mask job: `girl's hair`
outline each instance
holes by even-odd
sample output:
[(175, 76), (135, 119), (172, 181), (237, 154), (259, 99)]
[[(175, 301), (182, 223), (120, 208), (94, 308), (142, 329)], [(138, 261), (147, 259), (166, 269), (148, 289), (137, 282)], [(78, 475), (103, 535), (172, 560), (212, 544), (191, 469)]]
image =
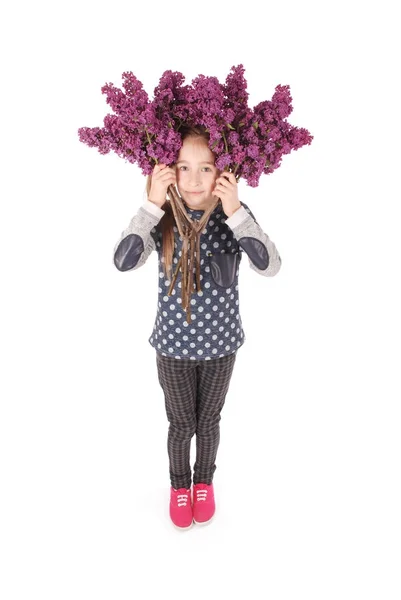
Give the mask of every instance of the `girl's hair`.
[[(173, 276), (172, 270), (173, 266), (174, 242), (174, 233), (173, 228), (175, 224), (174, 214), (173, 213), (170, 202), (166, 200), (166, 201), (162, 207), (162, 209), (166, 211), (158, 225), (160, 228), (162, 236), (162, 259), (164, 272), (167, 279)], [(182, 126), (180, 130), (183, 142), (188, 137), (202, 138), (209, 144), (209, 135), (204, 128), (196, 127)], [(151, 183), (151, 174), (147, 178), (146, 191), (149, 198)]]

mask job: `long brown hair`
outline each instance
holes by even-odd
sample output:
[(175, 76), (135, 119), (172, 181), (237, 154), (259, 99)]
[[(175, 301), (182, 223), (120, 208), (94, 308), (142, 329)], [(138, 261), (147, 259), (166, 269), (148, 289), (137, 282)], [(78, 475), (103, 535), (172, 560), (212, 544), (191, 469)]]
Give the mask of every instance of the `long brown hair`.
[[(166, 211), (158, 225), (160, 228), (162, 235), (162, 256), (163, 268), (166, 278), (170, 279), (172, 276), (174, 245), (175, 241), (173, 227), (176, 225), (174, 215), (170, 203), (167, 199), (161, 208)], [(202, 127), (196, 127), (182, 126), (180, 130), (183, 142), (188, 137), (195, 137), (202, 138), (209, 144), (209, 134)], [(146, 191), (148, 196), (149, 196), (151, 185), (151, 174), (147, 178)]]

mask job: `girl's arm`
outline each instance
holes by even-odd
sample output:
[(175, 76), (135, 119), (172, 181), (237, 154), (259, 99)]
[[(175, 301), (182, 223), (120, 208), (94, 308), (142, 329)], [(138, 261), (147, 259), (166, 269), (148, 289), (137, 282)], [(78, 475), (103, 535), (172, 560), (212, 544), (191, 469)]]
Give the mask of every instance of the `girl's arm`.
[(121, 271), (136, 270), (144, 264), (153, 250), (156, 250), (156, 245), (152, 235), (152, 231), (159, 222), (165, 213), (165, 211), (152, 202), (146, 199), (136, 214), (131, 220), (129, 225), (122, 233), (114, 249), (113, 256), (113, 262), (117, 269)]
[(257, 223), (250, 209), (241, 201), (241, 206), (231, 217), (227, 218), (225, 222), (233, 232), (235, 238), (240, 246), (248, 255), (250, 267), (259, 274), (266, 276), (273, 276), (277, 274), (281, 267), (281, 259), (275, 245)]

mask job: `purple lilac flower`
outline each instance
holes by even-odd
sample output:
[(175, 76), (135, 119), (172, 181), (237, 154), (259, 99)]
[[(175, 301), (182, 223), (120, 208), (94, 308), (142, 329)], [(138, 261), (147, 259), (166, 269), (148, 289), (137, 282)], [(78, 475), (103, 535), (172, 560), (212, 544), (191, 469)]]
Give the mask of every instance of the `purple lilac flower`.
[(229, 122), (235, 128), (237, 128), (241, 122), (246, 122), (251, 112), (248, 106), (248, 99), (249, 95), (247, 91), (247, 83), (244, 74), (245, 70), (242, 64), (241, 64), (236, 67), (232, 67), (230, 72), (227, 77), (223, 87), (225, 98), (225, 107), (228, 124)]
[(283, 85), (277, 85), (273, 94), (271, 103), (279, 119), (281, 120), (289, 116), (293, 109), (291, 104), (292, 100), (289, 85), (281, 86)]
[(104, 127), (82, 127), (78, 131), (80, 141), (104, 154), (113, 151), (119, 156), (139, 166), (145, 175), (151, 173), (156, 163), (174, 164), (183, 143), (179, 131), (182, 124), (205, 127), (209, 134), (209, 146), (215, 155), (217, 168), (234, 172), (237, 178), (243, 178), (251, 187), (257, 187), (261, 174), (270, 174), (281, 165), (282, 156), (311, 143), (313, 136), (305, 129), (292, 126), (285, 120), (292, 111), (292, 99), (288, 85), (277, 85), (271, 100), (259, 102), (253, 109), (248, 106), (248, 94), (243, 64), (232, 68), (223, 85), (216, 78), (200, 75), (193, 80), (190, 85), (184, 85), (185, 80), (182, 73), (169, 71), (163, 73), (154, 92), (154, 98), (150, 100), (142, 84), (131, 71), (123, 73), (123, 91), (109, 82), (100, 89), (114, 113), (104, 118)]
[(170, 126), (178, 130), (182, 124), (189, 121), (189, 117), (187, 96), (191, 87), (183, 85), (185, 80), (183, 74), (179, 72), (174, 72), (169, 70), (164, 72), (159, 81), (159, 85), (154, 90), (154, 98), (152, 103), (155, 108), (156, 113), (159, 119), (168, 122)]
[(222, 153), (216, 160), (216, 164), (215, 162), (217, 169), (218, 169), (222, 171), (228, 166), (232, 163), (232, 159), (231, 155), (227, 153)]
[[(182, 143), (181, 136), (176, 130), (173, 123), (167, 117), (169, 113), (160, 109), (160, 101), (172, 96), (167, 91), (157, 98), (157, 102), (150, 102), (147, 94), (142, 88), (142, 84), (131, 72), (127, 72), (122, 74), (124, 80), (123, 87), (126, 93), (111, 84), (107, 84), (102, 87), (102, 91), (106, 96), (106, 100), (116, 114), (105, 116), (103, 128), (82, 128), (78, 130), (80, 140), (92, 147), (97, 147), (100, 153), (105, 154), (112, 150), (119, 156), (133, 163), (137, 163), (144, 175), (152, 173), (154, 165), (158, 162), (169, 164), (175, 161)], [(179, 83), (179, 77), (175, 77), (175, 81)], [(160, 119), (157, 113), (159, 109)]]
[(200, 75), (192, 81), (192, 85), (188, 91), (186, 96), (190, 121), (195, 125), (202, 125), (206, 127), (213, 126), (223, 115), (223, 111), (224, 93), (221, 85), (216, 77), (208, 77)]

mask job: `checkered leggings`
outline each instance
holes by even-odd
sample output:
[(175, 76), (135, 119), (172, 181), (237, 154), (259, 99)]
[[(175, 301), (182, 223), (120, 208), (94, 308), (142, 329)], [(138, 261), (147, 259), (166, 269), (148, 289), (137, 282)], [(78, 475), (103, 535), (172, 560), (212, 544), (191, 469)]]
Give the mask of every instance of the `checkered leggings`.
[(236, 358), (236, 353), (219, 358), (199, 361), (186, 359), (176, 359), (156, 352), (156, 358), (159, 382), (164, 392), (166, 413), (169, 424), (167, 443), (171, 484), (175, 489), (191, 487), (190, 447), (192, 438), (196, 433), (196, 459), (194, 467), (193, 483), (211, 484), (216, 467), (215, 462), (220, 439), (220, 414), (224, 404)]

